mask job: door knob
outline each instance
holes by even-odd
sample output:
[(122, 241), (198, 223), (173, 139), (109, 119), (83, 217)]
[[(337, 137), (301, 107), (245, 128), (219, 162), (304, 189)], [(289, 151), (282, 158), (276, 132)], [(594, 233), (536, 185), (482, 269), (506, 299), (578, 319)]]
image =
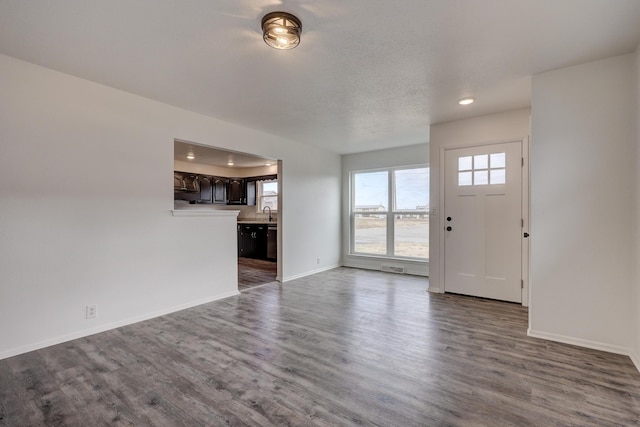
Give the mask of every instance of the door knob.
[(529, 233), (525, 232), (523, 236), (525, 237), (523, 238), (528, 238), (529, 237)]
[(447, 221), (451, 221), (452, 219), (450, 216), (446, 218)]
[(449, 227), (446, 227), (447, 232), (448, 231), (452, 231), (452, 227), (451, 226), (447, 226)]

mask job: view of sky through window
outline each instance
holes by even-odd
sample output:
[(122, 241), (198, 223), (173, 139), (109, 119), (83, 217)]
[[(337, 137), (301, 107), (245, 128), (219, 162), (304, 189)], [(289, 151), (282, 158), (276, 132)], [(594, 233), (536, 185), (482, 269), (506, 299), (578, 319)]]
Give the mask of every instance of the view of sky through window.
[[(429, 168), (416, 168), (394, 170), (395, 186), (396, 193), (395, 198), (395, 210), (413, 210), (419, 207), (423, 209), (429, 204)], [(354, 179), (355, 207), (374, 206), (382, 205), (386, 211), (388, 207), (388, 171), (381, 171), (377, 172), (367, 172), (355, 174)]]

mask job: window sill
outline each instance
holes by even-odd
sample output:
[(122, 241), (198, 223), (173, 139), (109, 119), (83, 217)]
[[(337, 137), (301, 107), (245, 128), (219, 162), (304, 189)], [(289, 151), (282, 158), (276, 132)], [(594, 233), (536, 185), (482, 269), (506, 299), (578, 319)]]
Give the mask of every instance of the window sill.
[(429, 264), (429, 259), (418, 258), (402, 257), (395, 257), (383, 255), (351, 253), (350, 253), (345, 256), (350, 257), (365, 259), (378, 260), (394, 261), (403, 262), (409, 262), (425, 264)]

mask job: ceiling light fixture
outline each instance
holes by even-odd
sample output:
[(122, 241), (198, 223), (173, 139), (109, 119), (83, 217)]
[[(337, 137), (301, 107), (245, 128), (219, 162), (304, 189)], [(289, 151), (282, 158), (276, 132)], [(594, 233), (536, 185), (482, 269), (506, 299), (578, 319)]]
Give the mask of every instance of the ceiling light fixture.
[(282, 50), (293, 49), (300, 43), (301, 25), (301, 21), (295, 16), (285, 12), (272, 12), (263, 17), (262, 22), (263, 38), (266, 44), (274, 48)]
[(273, 164), (271, 162), (267, 162), (266, 161), (265, 166), (270, 166)]
[(194, 154), (192, 153), (194, 152), (189, 152), (186, 156), (186, 158), (190, 160), (194, 160), (195, 158)]
[(227, 164), (229, 166), (233, 166), (234, 164), (234, 162), (232, 161), (228, 161)]
[(474, 101), (474, 99), (472, 98), (466, 98), (462, 99), (458, 102), (460, 106), (461, 105), (468, 105), (473, 103)]

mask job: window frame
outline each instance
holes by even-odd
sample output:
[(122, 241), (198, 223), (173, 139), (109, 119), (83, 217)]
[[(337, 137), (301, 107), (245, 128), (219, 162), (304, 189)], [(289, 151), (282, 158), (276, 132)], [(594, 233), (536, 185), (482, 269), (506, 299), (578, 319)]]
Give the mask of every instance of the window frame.
[[(257, 211), (261, 213), (265, 206), (264, 206), (263, 202), (266, 197), (276, 197), (276, 201), (275, 208), (270, 208), (272, 213), (277, 213), (278, 211), (279, 192), (280, 188), (279, 183), (277, 178), (271, 178), (269, 179), (262, 179), (256, 180), (256, 205)], [(263, 185), (266, 183), (276, 182), (277, 186), (277, 195), (269, 195), (267, 196), (263, 195)]]
[[(429, 199), (424, 210), (417, 210), (398, 209), (396, 205), (396, 171), (416, 169), (427, 169), (427, 174), (430, 174), (430, 164), (421, 164), (351, 171), (349, 175), (350, 179), (349, 216), (350, 225), (349, 248), (348, 255), (358, 257), (367, 257), (382, 258), (394, 260), (406, 260), (429, 263), (429, 257), (417, 257), (401, 256), (395, 255), (395, 221), (397, 215), (425, 215), (428, 219), (429, 213)], [(356, 204), (355, 203), (356, 191), (355, 187), (356, 175), (376, 172), (387, 172), (387, 192), (386, 211), (381, 211), (361, 212), (355, 211)], [(357, 215), (384, 215), (386, 218), (386, 254), (379, 254), (363, 252), (356, 252), (355, 247), (355, 235), (356, 231), (355, 224)], [(429, 189), (427, 189), (427, 197), (429, 193)]]

